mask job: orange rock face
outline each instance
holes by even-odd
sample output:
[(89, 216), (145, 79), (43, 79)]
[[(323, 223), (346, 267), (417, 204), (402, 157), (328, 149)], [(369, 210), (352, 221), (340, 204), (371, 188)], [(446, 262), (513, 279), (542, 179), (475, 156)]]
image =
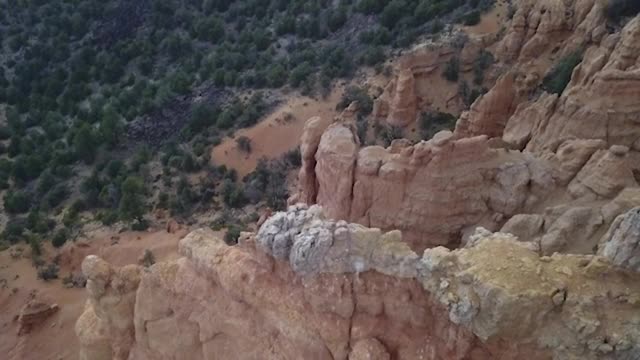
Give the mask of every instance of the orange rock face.
[[(329, 218), (349, 220), (368, 226), (391, 230), (398, 229), (402, 231), (406, 240), (417, 250), (437, 245), (455, 246), (460, 240), (460, 234), (468, 226), (481, 223), (490, 228), (497, 228), (500, 221), (506, 216), (514, 215), (525, 207), (530, 196), (539, 187), (553, 187), (553, 182), (543, 166), (536, 166), (535, 159), (520, 153), (490, 148), (486, 136), (460, 139), (456, 140), (450, 132), (440, 132), (432, 140), (414, 145), (396, 142), (388, 149), (376, 146), (360, 148), (351, 129), (346, 125), (334, 124), (321, 137), (320, 144), (314, 159), (316, 181), (313, 188), (306, 188), (310, 183), (300, 184), (301, 194), (318, 193), (315, 203), (322, 205)], [(307, 165), (303, 162), (303, 171), (307, 171)]]
[[(640, 16), (624, 23), (621, 31), (608, 32), (603, 0), (522, 0), (505, 35), (494, 49), (503, 71), (495, 86), (459, 118), (455, 132), (442, 131), (428, 141), (394, 140), (389, 147), (361, 146), (353, 124), (358, 104), (351, 105), (337, 120), (313, 118), (306, 123), (301, 145), (302, 165), (297, 192), (289, 200), (290, 210), (262, 217), (258, 233), (242, 233), (237, 246), (229, 247), (208, 230), (196, 230), (180, 242), (180, 260), (155, 264), (146, 270), (136, 266), (117, 269), (95, 257), (88, 257), (82, 267), (88, 279), (89, 303), (76, 328), (82, 346), (81, 359), (337, 359), (341, 360), (494, 359), (634, 359), (640, 352), (640, 284), (638, 243), (640, 202)], [(428, 101), (423, 82), (452, 55), (444, 49), (415, 53), (400, 62), (397, 74), (374, 105), (373, 117), (401, 127), (410, 124)], [(541, 91), (540, 81), (554, 62), (580, 48), (586, 50), (565, 91), (557, 96)], [(468, 70), (475, 47), (463, 49), (463, 67)]]
[[(298, 206), (269, 218), (257, 234), (244, 234), (239, 246), (230, 247), (207, 230), (197, 230), (180, 241), (180, 260), (156, 264), (141, 273), (139, 284), (133, 269), (114, 269), (92, 257), (85, 264), (91, 300), (77, 326), (85, 358), (90, 359), (135, 359), (281, 359), (476, 359), (538, 359), (567, 358), (600, 359), (604, 351), (611, 360), (632, 355), (640, 342), (640, 333), (632, 324), (639, 320), (638, 304), (631, 299), (608, 300), (607, 294), (636, 291), (638, 282), (630, 288), (625, 279), (639, 276), (612, 269), (602, 258), (559, 255), (544, 259), (506, 234), (480, 233), (468, 248), (452, 251), (441, 247), (425, 251), (422, 257), (409, 249), (397, 231), (387, 233), (353, 224), (325, 219), (320, 208)], [(593, 305), (606, 302), (610, 312), (592, 312)], [(103, 286), (103, 280), (112, 280), (112, 285)], [(128, 300), (132, 289), (135, 301)]]
[[(441, 75), (446, 63), (455, 54), (450, 45), (435, 47), (427, 47), (415, 49), (399, 58), (394, 70), (395, 74), (389, 82), (382, 93), (374, 102), (372, 117), (393, 126), (406, 127), (414, 124), (421, 111), (432, 110), (448, 111), (454, 113), (459, 113), (459, 101), (457, 93), (457, 84), (447, 82)], [(475, 48), (462, 54), (470, 57), (476, 54), (479, 48)], [(463, 62), (463, 66), (468, 65)]]
[(517, 103), (517, 92), (514, 73), (507, 73), (500, 78), (492, 89), (487, 94), (483, 95), (477, 100), (472, 105), (469, 111), (462, 114), (456, 125), (455, 134), (460, 137), (465, 137), (477, 135), (488, 135), (490, 138), (502, 136), (506, 123), (515, 110)]
[(42, 298), (36, 294), (21, 310), (18, 316), (18, 335), (24, 335), (30, 332), (32, 328), (37, 326), (49, 317), (56, 313), (59, 309), (58, 304), (53, 304)]
[(417, 102), (415, 78), (411, 69), (402, 69), (398, 75), (395, 93), (390, 107), (390, 111), (388, 115), (387, 122), (392, 125), (397, 126), (406, 126), (414, 122), (417, 116)]
[[(498, 56), (507, 61), (517, 61), (523, 63), (540, 58), (544, 53), (559, 50), (566, 54), (592, 41), (598, 41), (606, 32), (604, 17), (604, 1), (594, 0), (573, 0), (560, 2), (552, 0), (524, 0), (519, 2), (510, 27), (498, 47)], [(565, 42), (566, 47), (561, 50), (554, 47), (560, 42)]]
[(585, 53), (583, 61), (574, 71), (572, 79), (567, 88), (557, 102), (549, 103), (542, 99), (531, 104), (527, 107), (540, 109), (532, 112), (543, 115), (524, 120), (517, 116), (512, 117), (509, 121), (514, 123), (511, 127), (515, 128), (520, 121), (527, 121), (530, 125), (531, 130), (522, 132), (524, 136), (530, 138), (525, 149), (536, 152), (554, 150), (563, 142), (571, 138), (604, 140), (609, 145), (623, 145), (631, 148), (640, 136), (640, 129), (635, 122), (640, 114), (640, 104), (637, 100), (640, 95), (640, 76), (638, 72), (638, 54), (640, 54), (640, 18), (636, 18), (623, 29), (621, 34), (607, 35), (600, 44), (589, 47)]

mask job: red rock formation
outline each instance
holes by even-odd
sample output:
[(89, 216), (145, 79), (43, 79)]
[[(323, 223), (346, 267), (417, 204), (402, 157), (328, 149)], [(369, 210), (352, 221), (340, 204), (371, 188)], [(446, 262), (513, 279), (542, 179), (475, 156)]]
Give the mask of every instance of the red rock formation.
[(517, 91), (515, 81), (516, 75), (511, 72), (504, 75), (498, 80), (493, 88), (486, 94), (477, 99), (472, 105), (469, 111), (462, 114), (456, 125), (455, 134), (459, 137), (466, 137), (478, 135), (486, 135), (491, 138), (496, 137), (501, 137), (508, 120), (515, 110), (517, 103)]
[[(140, 359), (307, 359), (523, 359), (580, 358), (588, 360), (626, 358), (636, 351), (640, 343), (640, 333), (634, 325), (639, 320), (640, 310), (633, 294), (638, 292), (638, 275), (616, 270), (598, 257), (554, 255), (543, 259), (505, 234), (485, 234), (475, 239), (472, 247), (455, 251), (439, 248), (427, 250), (421, 258), (403, 243), (397, 231), (385, 234), (359, 225), (324, 220), (318, 208), (296, 207), (285, 213), (277, 213), (264, 224), (258, 234), (252, 235), (238, 246), (230, 247), (207, 230), (194, 231), (180, 242), (181, 259), (155, 265), (143, 272), (135, 294), (135, 304), (119, 296), (106, 303), (106, 296), (128, 294), (107, 289), (103, 300), (96, 302), (91, 288), (91, 301), (78, 324), (84, 358), (109, 359), (115, 344), (128, 345), (129, 358)], [(133, 327), (136, 334), (129, 342), (113, 341), (124, 330)], [(94, 266), (86, 268), (88, 277), (96, 281), (96, 273), (122, 273), (120, 269), (96, 271)], [(595, 304), (607, 304), (608, 312), (594, 311)], [(117, 308), (106, 308), (100, 303), (119, 304)], [(127, 289), (136, 282), (124, 281)], [(617, 294), (615, 301), (608, 294)]]
[[(357, 105), (350, 106), (332, 125), (329, 119), (313, 118), (306, 124), (301, 148), (302, 158), (298, 192), (291, 199), (325, 207), (298, 205), (265, 220), (257, 234), (242, 233), (237, 247), (229, 247), (207, 230), (193, 232), (180, 242), (180, 260), (156, 264), (146, 270), (136, 267), (116, 269), (92, 256), (85, 261), (90, 301), (76, 328), (82, 344), (81, 359), (351, 359), (633, 359), (640, 351), (640, 324), (637, 224), (640, 189), (636, 179), (640, 168), (640, 74), (640, 16), (627, 23), (621, 33), (607, 34), (602, 0), (522, 0), (504, 39), (497, 47), (498, 58), (513, 68), (459, 120), (455, 134), (444, 130), (425, 142), (394, 141), (389, 147), (361, 147), (352, 125)], [(375, 104), (374, 116), (407, 125), (427, 101), (420, 92), (421, 72), (431, 75), (450, 54), (431, 51), (405, 58), (399, 73)], [(551, 61), (582, 47), (587, 48), (582, 63), (575, 69), (569, 86), (560, 96), (541, 94), (536, 90)], [(500, 228), (518, 235), (491, 232)]]
[(417, 100), (414, 75), (412, 69), (402, 69), (398, 75), (395, 94), (390, 105), (390, 110), (386, 121), (391, 125), (404, 127), (414, 122), (417, 116)]
[[(414, 123), (420, 111), (431, 109), (434, 101), (434, 95), (440, 98), (438, 102), (444, 104), (448, 100), (457, 98), (457, 87), (452, 84), (447, 88), (439, 85), (439, 92), (433, 92), (433, 77), (440, 79), (444, 66), (454, 53), (450, 46), (440, 46), (438, 47), (426, 47), (415, 49), (399, 58), (395, 70), (395, 76), (390, 80), (381, 96), (375, 100), (372, 114), (373, 118), (387, 123), (394, 126), (405, 127)], [(465, 53), (468, 58), (480, 49), (471, 49)], [(456, 108), (456, 113), (460, 110)]]
[(609, 145), (617, 144), (632, 147), (640, 135), (640, 127), (636, 126), (636, 121), (640, 114), (640, 104), (637, 100), (640, 95), (640, 76), (637, 70), (640, 52), (640, 18), (636, 18), (627, 25), (619, 36), (616, 34), (607, 36), (599, 46), (592, 46), (585, 53), (583, 61), (575, 70), (570, 84), (556, 103), (548, 103), (544, 98), (529, 105), (540, 110), (530, 110), (543, 116), (523, 120), (517, 116), (511, 117), (509, 127), (516, 128), (518, 122), (525, 121), (532, 124), (530, 131), (521, 131), (520, 137), (530, 138), (525, 149), (536, 152), (553, 151), (563, 142), (571, 138), (586, 139), (602, 139)]
[(45, 299), (37, 294), (23, 306), (18, 316), (18, 335), (24, 335), (29, 333), (33, 327), (36, 327), (58, 311), (59, 307), (56, 303), (52, 304), (48, 299)]
[(174, 219), (169, 219), (166, 224), (166, 229), (167, 233), (171, 233), (171, 234), (175, 233), (181, 229), (182, 227), (180, 223), (179, 223)]
[(331, 119), (324, 119), (320, 117), (313, 117), (306, 122), (303, 132), (300, 149), (303, 164), (299, 173), (298, 180), (300, 190), (296, 199), (293, 199), (293, 202), (315, 203), (317, 194), (316, 192), (315, 161), (315, 155), (317, 151), (321, 136), (325, 130), (331, 123)]
[[(573, 0), (560, 2), (552, 0), (524, 0), (519, 2), (510, 27), (500, 44), (497, 52), (500, 58), (507, 61), (517, 61), (521, 63), (538, 59), (545, 53), (559, 50), (561, 54), (567, 54), (590, 42), (597, 42), (606, 32), (604, 20), (604, 1), (596, 0)], [(564, 42), (565, 47), (561, 49), (555, 48), (560, 42)]]
[[(554, 187), (550, 176), (543, 166), (537, 166), (534, 159), (523, 154), (490, 148), (486, 137), (478, 137), (455, 140), (450, 132), (440, 132), (432, 140), (414, 145), (396, 142), (388, 149), (376, 146), (359, 148), (351, 129), (341, 124), (333, 124), (321, 137), (320, 145), (314, 159), (316, 183), (309, 189), (309, 183), (300, 184), (300, 198), (309, 193), (319, 193), (315, 203), (322, 205), (329, 217), (357, 222), (366, 226), (402, 230), (406, 240), (417, 250), (436, 245), (455, 245), (460, 239), (460, 234), (466, 227), (482, 223), (488, 227), (497, 228), (504, 217), (514, 215), (524, 207), (529, 196), (539, 188)], [(309, 168), (308, 160), (303, 160), (303, 171)], [(315, 142), (310, 136), (305, 135), (305, 139)]]
[(133, 321), (133, 307), (136, 301), (136, 292), (140, 279), (141, 267), (134, 265), (130, 265), (120, 268), (114, 268), (109, 264), (96, 256), (90, 255), (83, 261), (82, 270), (87, 279), (87, 291), (89, 295), (86, 310), (77, 321), (75, 331), (81, 342), (80, 360), (124, 360), (129, 359), (131, 349), (135, 340)]

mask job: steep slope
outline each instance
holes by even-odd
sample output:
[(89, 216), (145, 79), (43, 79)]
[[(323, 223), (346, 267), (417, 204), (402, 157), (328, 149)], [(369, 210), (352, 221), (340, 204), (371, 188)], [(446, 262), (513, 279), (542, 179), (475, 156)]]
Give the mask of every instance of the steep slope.
[[(329, 126), (324, 133), (307, 134), (305, 140), (318, 145), (315, 155), (305, 154), (301, 177), (315, 181), (300, 181), (298, 194), (290, 202), (303, 201), (323, 205), (328, 216), (388, 230), (400, 229), (415, 250), (437, 245), (457, 246), (480, 224), (496, 232), (515, 215), (521, 215), (510, 223), (507, 228), (532, 219), (523, 215), (534, 214), (538, 228), (525, 232), (522, 240), (533, 241), (541, 252), (550, 254), (556, 251), (592, 253), (600, 238), (617, 215), (638, 205), (637, 191), (640, 154), (636, 149), (640, 133), (639, 87), (637, 82), (640, 54), (640, 17), (633, 18), (618, 32), (608, 33), (603, 1), (522, 1), (505, 36), (496, 46), (500, 69), (509, 67), (488, 93), (482, 96), (459, 118), (454, 133), (443, 132), (426, 141), (411, 145), (405, 141), (397, 141), (388, 148), (360, 146), (355, 139), (354, 125), (344, 121)], [(567, 87), (561, 95), (548, 94), (539, 88), (552, 59), (561, 59), (581, 48), (586, 48), (582, 61), (575, 69)], [(618, 206), (622, 189), (628, 189), (624, 206)]]
[[(96, 257), (87, 257), (82, 268), (88, 278), (89, 304), (76, 326), (83, 359), (421, 359), (635, 359), (640, 352), (640, 284), (638, 242), (640, 139), (637, 77), (640, 61), (640, 15), (621, 24), (622, 28), (611, 27), (605, 15), (605, 0), (522, 0), (503, 38), (492, 49), (498, 58), (496, 85), (459, 117), (455, 131), (441, 131), (427, 141), (394, 140), (388, 147), (362, 145), (358, 136), (357, 103), (352, 104), (338, 118), (312, 117), (304, 127), (301, 147), (302, 165), (297, 192), (288, 200), (293, 206), (266, 219), (257, 233), (242, 233), (238, 246), (228, 246), (207, 230), (197, 230), (180, 241), (180, 260), (159, 263), (146, 270), (135, 266), (116, 268)], [(441, 58), (432, 54), (402, 68), (376, 103), (374, 117), (402, 127), (413, 121), (423, 99), (417, 90), (421, 62), (441, 66)], [(582, 55), (567, 84), (554, 95), (543, 91), (553, 65), (578, 51)]]

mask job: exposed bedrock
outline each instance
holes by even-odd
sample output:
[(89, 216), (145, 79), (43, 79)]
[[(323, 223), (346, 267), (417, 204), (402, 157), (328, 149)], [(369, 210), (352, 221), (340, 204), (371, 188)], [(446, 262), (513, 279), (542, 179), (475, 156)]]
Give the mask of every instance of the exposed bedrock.
[[(610, 265), (606, 257), (567, 255), (542, 256), (508, 234), (478, 231), (466, 247), (452, 251), (442, 247), (426, 250), (422, 256), (410, 250), (397, 231), (387, 233), (348, 222), (327, 220), (319, 207), (298, 206), (268, 218), (257, 234), (244, 233), (238, 246), (230, 247), (208, 230), (196, 230), (180, 241), (180, 260), (156, 264), (146, 270), (139, 268), (115, 269), (93, 257), (83, 267), (90, 281), (88, 305), (77, 326), (85, 358), (98, 359), (128, 353), (130, 359), (550, 359), (632, 359), (640, 350), (640, 288), (639, 274)], [(123, 342), (123, 334), (131, 336)]]

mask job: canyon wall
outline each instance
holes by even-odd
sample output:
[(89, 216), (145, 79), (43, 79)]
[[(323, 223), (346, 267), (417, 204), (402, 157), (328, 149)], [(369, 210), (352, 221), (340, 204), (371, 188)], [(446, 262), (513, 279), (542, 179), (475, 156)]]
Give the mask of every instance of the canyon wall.
[[(306, 122), (301, 147), (302, 164), (297, 190), (289, 200), (292, 207), (265, 220), (257, 233), (243, 233), (237, 246), (228, 246), (208, 230), (196, 230), (180, 241), (180, 259), (151, 266), (115, 268), (96, 257), (88, 257), (83, 264), (90, 299), (75, 328), (82, 346), (81, 359), (437, 359), (635, 359), (640, 352), (640, 255), (638, 251), (640, 204), (640, 16), (615, 29), (604, 16), (605, 0), (522, 0), (502, 39), (491, 48), (497, 57), (495, 86), (461, 115), (453, 131), (442, 131), (427, 141), (394, 140), (389, 147), (363, 146), (357, 135), (354, 103), (337, 119), (315, 117)], [(376, 103), (373, 116), (398, 126), (409, 126), (425, 101), (424, 80), (450, 56), (446, 49), (405, 58), (399, 72)], [(584, 56), (561, 95), (547, 94), (539, 86), (553, 63), (579, 49)]]
[[(311, 142), (319, 144), (313, 160), (315, 167), (314, 182), (299, 182), (301, 192), (296, 199), (310, 199), (323, 206), (328, 217), (342, 219), (388, 230), (400, 229), (408, 243), (419, 252), (433, 245), (458, 245), (461, 233), (469, 226), (482, 223), (486, 227), (496, 229), (503, 220), (534, 204), (545, 190), (554, 186), (552, 175), (542, 162), (527, 154), (493, 147), (486, 135), (456, 140), (451, 132), (441, 132), (431, 140), (414, 145), (402, 140), (396, 141), (387, 149), (377, 146), (359, 147), (351, 126), (343, 123), (335, 123)], [(305, 159), (303, 169), (307, 168)]]
[[(324, 131), (304, 132), (303, 148), (316, 150), (305, 154), (298, 192), (290, 201), (321, 205), (330, 217), (388, 230), (401, 229), (405, 239), (416, 252), (437, 245), (456, 247), (479, 225), (494, 231), (524, 220), (540, 225), (526, 234), (542, 252), (550, 254), (556, 251), (591, 253), (597, 249), (598, 241), (617, 215), (640, 204), (634, 195), (620, 208), (620, 194), (637, 194), (640, 165), (640, 80), (640, 17), (634, 18), (617, 31), (608, 31), (603, 1), (545, 1), (521, 1), (505, 37), (494, 46), (499, 69), (505, 69), (490, 91), (476, 100), (469, 110), (461, 115), (453, 132), (441, 132), (429, 140), (413, 144), (400, 139), (387, 148), (359, 145), (352, 122), (339, 118), (333, 122), (322, 119)], [(540, 91), (541, 79), (554, 63), (578, 49), (584, 49), (583, 61), (576, 68), (566, 89), (560, 96)], [(414, 62), (424, 58), (429, 65), (442, 55), (426, 57), (419, 54), (405, 58), (406, 68), (419, 69)]]
[(319, 207), (298, 205), (269, 218), (256, 234), (244, 233), (238, 246), (228, 246), (208, 230), (196, 230), (180, 241), (180, 259), (143, 268), (133, 267), (117, 269), (95, 257), (88, 257), (82, 266), (88, 279), (89, 301), (76, 329), (82, 345), (82, 359), (509, 359), (632, 359), (640, 350), (640, 274), (621, 268), (614, 268), (607, 257), (570, 255), (541, 256), (511, 235), (481, 230), (474, 234), (465, 248), (452, 251), (442, 247), (426, 250), (421, 257), (405, 244), (399, 231), (384, 232), (348, 222), (328, 220)]

